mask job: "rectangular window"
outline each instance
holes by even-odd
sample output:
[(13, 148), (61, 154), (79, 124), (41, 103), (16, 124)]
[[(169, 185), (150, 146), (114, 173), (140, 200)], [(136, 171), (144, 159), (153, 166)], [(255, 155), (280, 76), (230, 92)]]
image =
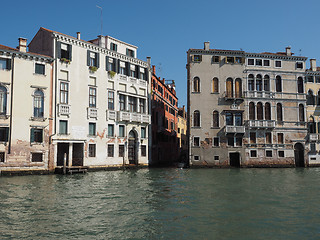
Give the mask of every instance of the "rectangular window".
[(140, 79), (144, 80), (146, 76), (145, 73), (141, 72), (140, 73)]
[(266, 157), (272, 157), (272, 150), (266, 150)]
[(236, 146), (238, 147), (242, 146), (242, 137), (236, 137)]
[(89, 107), (95, 108), (96, 106), (96, 88), (91, 88), (90, 86), (89, 91)]
[(68, 128), (67, 124), (68, 126), (68, 121), (64, 120), (60, 120), (59, 123), (59, 134), (68, 134)]
[(213, 56), (212, 60), (214, 64), (215, 63), (219, 63), (220, 61), (220, 57), (218, 56)]
[(219, 159), (219, 155), (215, 155), (214, 158), (214, 160), (218, 161)]
[(141, 127), (141, 138), (146, 138), (146, 128), (145, 127)]
[(284, 138), (283, 133), (279, 133), (277, 134), (278, 138), (278, 144), (283, 144), (284, 143), (284, 139), (283, 136)]
[(132, 112), (137, 112), (137, 99), (134, 97), (129, 96), (128, 99), (129, 111)]
[(278, 151), (278, 157), (285, 157), (284, 151)]
[(250, 142), (251, 144), (255, 144), (256, 142), (256, 132), (250, 132)]
[(256, 59), (256, 66), (262, 66), (262, 59)]
[(213, 144), (215, 147), (219, 147), (219, 137), (214, 137), (213, 140)]
[(119, 137), (125, 137), (125, 126), (123, 125), (119, 125)]
[(0, 127), (0, 142), (7, 142), (8, 140), (9, 128), (7, 127)]
[(60, 59), (72, 60), (71, 59), (71, 45), (66, 44), (62, 43), (61, 42), (60, 53)]
[(126, 96), (121, 94), (119, 96), (120, 110), (121, 111), (125, 111), (126, 109)]
[(89, 144), (89, 157), (96, 157), (96, 144)]
[(282, 62), (278, 60), (276, 60), (275, 63), (275, 67), (281, 68), (282, 66)]
[(108, 91), (108, 109), (110, 110), (114, 110), (114, 92), (112, 91)]
[(147, 156), (146, 151), (146, 145), (141, 145), (141, 156), (146, 157)]
[(96, 123), (89, 123), (89, 135), (92, 136), (96, 136)]
[(199, 147), (200, 145), (200, 138), (198, 137), (194, 137), (194, 145), (195, 147)]
[(242, 63), (243, 63), (242, 57), (235, 57), (235, 63), (241, 64)]
[(263, 66), (270, 66), (270, 60), (263, 60)]
[(108, 144), (108, 157), (114, 157), (114, 145), (112, 144)]
[(34, 162), (42, 162), (43, 160), (43, 154), (41, 153), (31, 153), (31, 161)]
[(139, 101), (139, 112), (141, 113), (145, 113), (145, 109), (146, 111), (145, 106), (145, 100), (140, 98)]
[(233, 147), (234, 145), (234, 137), (229, 137), (227, 138), (228, 142), (228, 146)]
[(257, 157), (257, 151), (255, 150), (251, 150), (250, 153), (250, 157), (254, 158)]
[(124, 145), (119, 145), (119, 157), (124, 157)]
[(69, 88), (68, 87), (68, 83), (66, 82), (60, 82), (60, 103), (63, 104), (68, 104), (68, 92)]
[(314, 77), (312, 76), (307, 76), (307, 82), (312, 82), (313, 84), (314, 80)]
[(126, 55), (134, 58), (135, 57), (134, 52), (133, 50), (127, 48), (127, 54)]
[(194, 156), (194, 160), (197, 161), (201, 160), (200, 159), (200, 156), (196, 156), (198, 155)]
[(113, 43), (110, 43), (110, 49), (113, 51), (117, 51), (117, 44)]
[(0, 70), (6, 70), (4, 69), (9, 70), (11, 69), (11, 59), (6, 59), (0, 58)]
[(88, 66), (95, 67), (97, 67), (97, 53), (92, 52), (88, 51)]
[(44, 64), (40, 64), (36, 63), (35, 66), (35, 72), (36, 74), (40, 74), (45, 75), (45, 65)]
[(253, 67), (254, 63), (254, 59), (248, 59), (248, 65), (252, 65)]
[(315, 81), (316, 83), (320, 83), (320, 76), (315, 76)]
[(228, 57), (226, 58), (227, 62), (228, 63), (234, 63), (234, 57)]
[(271, 132), (266, 132), (265, 134), (266, 140), (266, 144), (271, 144), (272, 143)]
[(299, 69), (303, 69), (303, 62), (297, 62), (296, 64), (296, 68)]
[(316, 153), (316, 144), (314, 143), (310, 143), (310, 153)]
[(193, 57), (193, 61), (196, 62), (201, 62), (202, 60), (202, 56), (200, 55), (194, 55)]
[(0, 162), (5, 162), (5, 152), (0, 152)]
[(114, 135), (114, 125), (112, 124), (108, 124), (108, 137), (113, 137)]
[(41, 143), (43, 142), (43, 129), (33, 128), (31, 128), (31, 131), (30, 142)]

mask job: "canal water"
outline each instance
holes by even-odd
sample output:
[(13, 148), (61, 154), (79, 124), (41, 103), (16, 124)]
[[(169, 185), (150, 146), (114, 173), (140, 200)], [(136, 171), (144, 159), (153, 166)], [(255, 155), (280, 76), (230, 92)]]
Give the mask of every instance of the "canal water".
[(320, 239), (320, 168), (289, 168), (287, 169), (147, 169), (120, 171), (90, 172), (83, 175), (71, 175), (65, 176), (57, 175), (4, 177), (0, 177), (0, 239), (245, 239)]

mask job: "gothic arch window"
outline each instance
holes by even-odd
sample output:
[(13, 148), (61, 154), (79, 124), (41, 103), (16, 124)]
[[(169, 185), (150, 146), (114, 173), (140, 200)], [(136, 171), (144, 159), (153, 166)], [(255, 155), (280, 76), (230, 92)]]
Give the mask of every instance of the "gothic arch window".
[(43, 118), (44, 116), (44, 95), (43, 91), (42, 91), (38, 89), (34, 92), (33, 101), (34, 113), (34, 117), (39, 118)]
[(262, 77), (259, 73), (256, 77), (256, 91), (262, 91)]
[(200, 111), (196, 110), (195, 110), (193, 114), (194, 123), (193, 126), (196, 127), (200, 127)]
[(0, 115), (6, 115), (7, 103), (7, 90), (4, 86), (0, 86)]
[(303, 85), (304, 87), (303, 78), (302, 77), (298, 77), (297, 83), (298, 93), (304, 93), (304, 88)]
[(315, 98), (312, 90), (310, 88), (307, 95), (307, 105), (314, 105), (315, 103)]
[(303, 104), (299, 104), (299, 121), (300, 123), (304, 123), (305, 119), (304, 112), (304, 105)]
[(263, 106), (261, 102), (258, 102), (257, 105), (257, 120), (263, 120)]
[(265, 120), (271, 120), (271, 107), (270, 103), (267, 102), (265, 105)]
[(213, 111), (213, 127), (219, 127), (219, 112), (217, 111)]
[(233, 96), (233, 80), (232, 78), (228, 78), (226, 81), (226, 96), (232, 98)]
[(308, 127), (309, 133), (316, 133), (316, 127), (315, 123), (314, 118), (315, 117), (311, 116), (310, 115), (308, 123)]
[(255, 106), (253, 102), (250, 102), (249, 105), (249, 120), (255, 120)]
[(282, 104), (281, 103), (277, 103), (277, 120), (278, 122), (282, 122), (283, 120), (283, 113)]
[(253, 74), (249, 74), (248, 77), (248, 90), (250, 91), (254, 91), (254, 75)]
[(282, 92), (282, 81), (281, 76), (277, 75), (279, 76), (276, 76), (276, 92)]
[(218, 78), (214, 77), (216, 78), (213, 78), (212, 83), (212, 92), (214, 93), (218, 93), (219, 91), (219, 82)]
[(200, 92), (200, 78), (199, 77), (195, 77), (193, 81), (193, 91), (196, 92)]
[(237, 98), (241, 98), (242, 96), (242, 80), (239, 78), (238, 77), (235, 81), (235, 97)]
[(270, 79), (269, 75), (265, 75), (264, 78), (264, 91), (270, 91)]

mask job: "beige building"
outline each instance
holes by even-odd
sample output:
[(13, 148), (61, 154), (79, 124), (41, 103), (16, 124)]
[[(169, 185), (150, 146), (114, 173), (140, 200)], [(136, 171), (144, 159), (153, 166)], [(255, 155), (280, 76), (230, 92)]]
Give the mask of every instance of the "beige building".
[(19, 46), (17, 49), (0, 45), (0, 173), (29, 171), (40, 172), (48, 172), (49, 168), (49, 142), (52, 124), (51, 117), (51, 110), (52, 96), (51, 87), (53, 83), (53, 60), (51, 57), (30, 52), (27, 52), (26, 39), (19, 38)]
[(148, 136), (148, 127), (150, 123), (150, 118), (148, 106), (149, 98), (149, 64), (137, 58), (137, 47), (107, 36), (100, 36), (96, 39), (91, 41), (83, 41), (77, 32), (77, 37), (73, 37), (43, 28), (41, 28), (28, 46), (31, 51), (51, 56), (54, 60), (54, 103), (53, 107), (54, 117), (54, 125), (51, 139), (52, 163), (51, 169), (63, 167), (63, 155), (67, 154), (67, 163), (68, 167), (77, 166), (83, 166), (95, 168), (116, 167), (124, 165), (148, 165)]
[(189, 157), (191, 165), (202, 166), (216, 166), (220, 167), (227, 166), (241, 167), (260, 166), (305, 166), (305, 138), (307, 134), (305, 123), (305, 108), (306, 102), (303, 90), (303, 80), (305, 69), (305, 62), (307, 58), (293, 55), (290, 48), (286, 48), (286, 52), (270, 53), (248, 53), (243, 51), (210, 49), (209, 42), (204, 42), (204, 49), (190, 49), (187, 53), (188, 108), (189, 146)]

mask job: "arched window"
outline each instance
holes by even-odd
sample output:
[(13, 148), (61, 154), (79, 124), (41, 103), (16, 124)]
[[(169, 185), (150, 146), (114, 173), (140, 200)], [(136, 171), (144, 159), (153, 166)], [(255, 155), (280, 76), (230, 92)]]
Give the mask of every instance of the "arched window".
[(195, 77), (193, 81), (193, 91), (196, 92), (200, 92), (200, 78), (199, 77)]
[(277, 120), (278, 122), (282, 122), (283, 120), (283, 115), (282, 104), (281, 103), (277, 103)]
[(314, 105), (315, 103), (315, 98), (312, 90), (310, 88), (307, 95), (307, 105)]
[(235, 98), (241, 98), (242, 96), (242, 80), (239, 78), (238, 77), (235, 81)]
[(217, 111), (213, 111), (213, 127), (219, 127), (219, 112)]
[(226, 82), (226, 97), (232, 98), (233, 96), (233, 80), (232, 78), (228, 78)]
[(253, 102), (250, 102), (249, 105), (249, 120), (255, 120), (255, 107)]
[(270, 103), (266, 103), (265, 106), (265, 120), (271, 120), (271, 107)]
[(263, 106), (261, 102), (257, 103), (257, 120), (263, 120)]
[(194, 114), (193, 118), (194, 116), (194, 125), (192, 126), (196, 127), (200, 127), (200, 112), (197, 110), (195, 110), (193, 116)]
[(270, 91), (270, 79), (269, 75), (265, 75), (264, 78), (264, 91)]
[(299, 104), (299, 119), (300, 123), (304, 123), (305, 119), (304, 112), (304, 105), (303, 104)]
[(262, 77), (259, 73), (256, 77), (256, 90), (258, 91), (262, 91)]
[(304, 86), (303, 88), (304, 85), (302, 77), (298, 77), (297, 85), (298, 91), (298, 93), (304, 93)]
[(308, 123), (308, 127), (309, 133), (316, 133), (316, 127), (313, 116), (310, 116), (309, 119)]
[(317, 104), (319, 107), (320, 103), (320, 89), (318, 92), (317, 100)]
[(249, 74), (248, 79), (248, 90), (250, 91), (254, 91), (254, 75), (253, 74)]
[(214, 77), (216, 78), (213, 78), (212, 83), (212, 92), (214, 93), (218, 93), (219, 91), (219, 82), (218, 78)]
[(282, 92), (282, 80), (280, 76), (276, 76), (276, 92)]
[(36, 90), (34, 93), (34, 117), (38, 118), (42, 118), (44, 115), (44, 95), (42, 91), (40, 90)]
[(6, 115), (7, 101), (7, 90), (4, 86), (0, 86), (0, 115)]

